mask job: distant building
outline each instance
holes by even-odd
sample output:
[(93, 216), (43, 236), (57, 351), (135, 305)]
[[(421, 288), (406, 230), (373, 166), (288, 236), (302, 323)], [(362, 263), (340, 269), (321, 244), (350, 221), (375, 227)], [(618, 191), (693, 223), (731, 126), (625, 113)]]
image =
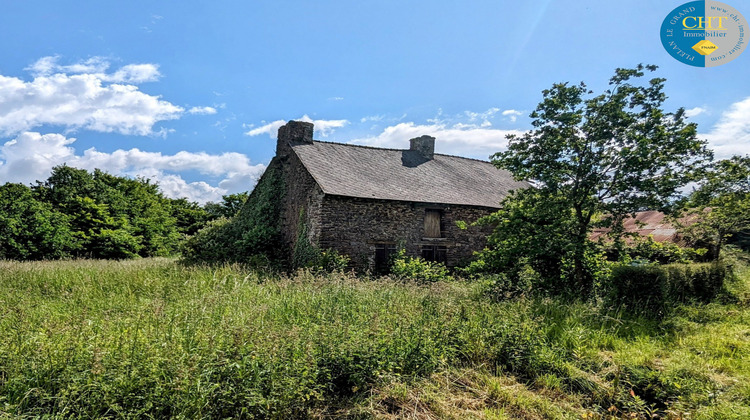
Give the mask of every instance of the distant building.
[[(623, 220), (623, 232), (631, 234), (635, 233), (645, 238), (650, 237), (656, 242), (668, 242), (683, 246), (687, 246), (687, 242), (678, 232), (677, 228), (667, 217), (664, 213), (655, 210), (636, 212), (635, 217), (629, 216)], [(591, 232), (590, 239), (595, 241), (600, 239), (606, 242), (611, 240), (608, 235), (611, 230), (610, 228), (597, 228)], [(698, 216), (693, 215), (680, 219), (680, 222), (685, 225), (690, 225), (694, 223), (698, 220)]]
[(491, 227), (472, 227), (462, 230), (456, 225), (457, 220), (470, 223), (497, 210), (500, 202), (511, 190), (525, 188), (529, 184), (514, 180), (509, 172), (497, 169), (489, 162), (434, 153), (435, 137), (425, 136), (412, 139), (408, 150), (387, 149), (345, 144), (313, 141), (313, 123), (291, 121), (279, 129), (276, 153), (268, 169), (281, 169), (285, 192), (282, 197), (281, 214), (282, 242), (291, 253), (302, 234), (312, 245), (321, 249), (332, 249), (349, 256), (356, 268), (382, 270), (386, 268), (390, 255), (400, 248), (404, 248), (407, 255), (416, 256), (454, 266), (471, 258), (474, 252), (483, 249)]

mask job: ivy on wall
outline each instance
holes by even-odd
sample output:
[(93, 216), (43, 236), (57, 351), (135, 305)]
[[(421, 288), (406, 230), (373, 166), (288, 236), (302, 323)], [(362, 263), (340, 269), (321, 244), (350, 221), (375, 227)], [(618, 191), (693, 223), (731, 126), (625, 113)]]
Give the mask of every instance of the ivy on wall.
[(292, 266), (296, 268), (307, 266), (315, 261), (318, 257), (321, 251), (312, 245), (308, 237), (308, 227), (305, 221), (305, 209), (301, 208), (299, 213), (297, 227), (297, 235), (292, 256)]
[(183, 260), (189, 263), (239, 262), (241, 263), (268, 262), (276, 264), (283, 260), (281, 241), (280, 218), (285, 186), (280, 165), (275, 160), (268, 167), (244, 205), (235, 217), (228, 219), (219, 219), (200, 231), (186, 242), (182, 249)]

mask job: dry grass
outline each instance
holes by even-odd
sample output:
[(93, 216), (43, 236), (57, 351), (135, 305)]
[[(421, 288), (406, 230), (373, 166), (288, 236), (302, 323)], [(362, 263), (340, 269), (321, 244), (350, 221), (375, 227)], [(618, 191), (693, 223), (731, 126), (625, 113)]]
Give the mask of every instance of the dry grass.
[(507, 418), (535, 420), (540, 419), (569, 419), (580, 418), (588, 412), (582, 407), (580, 399), (553, 389), (540, 388), (532, 389), (510, 376), (490, 374), (483, 369), (469, 369), (465, 368), (440, 372), (419, 380), (406, 381), (402, 378), (393, 378), (373, 389), (369, 404), (370, 413), (376, 418), (385, 419), (418, 419), (422, 420), (451, 419), (503, 419)]

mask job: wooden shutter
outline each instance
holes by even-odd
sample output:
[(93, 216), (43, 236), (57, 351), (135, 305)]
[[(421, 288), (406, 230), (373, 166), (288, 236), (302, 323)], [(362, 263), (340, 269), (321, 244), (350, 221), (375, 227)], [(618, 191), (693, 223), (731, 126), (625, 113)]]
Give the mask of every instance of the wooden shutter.
[(441, 219), (440, 212), (433, 210), (427, 210), (425, 213), (425, 218), (424, 227), (425, 237), (430, 238), (441, 238), (441, 228), (440, 230)]

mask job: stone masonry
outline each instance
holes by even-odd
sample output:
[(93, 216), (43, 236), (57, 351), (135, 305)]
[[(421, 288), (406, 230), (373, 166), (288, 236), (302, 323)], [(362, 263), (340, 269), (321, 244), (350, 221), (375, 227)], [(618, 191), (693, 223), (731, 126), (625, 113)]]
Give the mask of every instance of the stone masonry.
[[(280, 167), (285, 186), (281, 218), (282, 239), (290, 257), (295, 245), (303, 232), (310, 244), (321, 249), (333, 249), (350, 257), (355, 269), (374, 269), (377, 259), (402, 247), (408, 256), (419, 256), (444, 262), (449, 266), (459, 265), (470, 260), (473, 254), (485, 246), (490, 227), (470, 227), (462, 231), (455, 222), (463, 221), (469, 224), (498, 209), (485, 203), (497, 203), (506, 191), (495, 191), (526, 185), (514, 181), (482, 161), (434, 154), (434, 137), (424, 136), (412, 139), (408, 150), (378, 149), (359, 146), (313, 141), (313, 123), (291, 121), (279, 129), (276, 155), (269, 166)], [(483, 182), (490, 184), (489, 198), (474, 185)], [(471, 179), (453, 178), (465, 172)], [(407, 179), (419, 175), (434, 179)], [(427, 233), (430, 217), (434, 223)], [(473, 179), (479, 176), (498, 179)], [(454, 186), (465, 181), (462, 188)]]

